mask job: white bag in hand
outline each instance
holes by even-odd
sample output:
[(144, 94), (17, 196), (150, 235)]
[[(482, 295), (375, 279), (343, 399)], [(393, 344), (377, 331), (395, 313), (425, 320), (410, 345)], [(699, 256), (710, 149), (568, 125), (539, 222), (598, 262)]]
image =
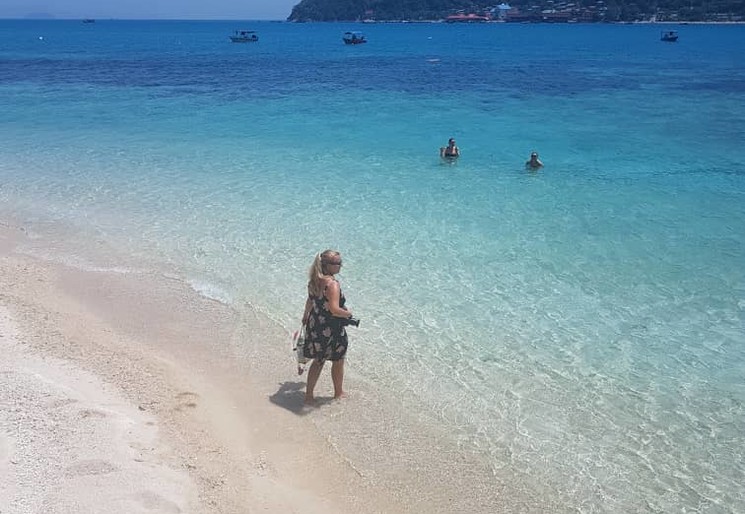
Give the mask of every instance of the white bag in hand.
[(291, 350), (295, 353), (297, 364), (297, 371), (298, 375), (302, 375), (305, 369), (305, 365), (310, 359), (304, 356), (305, 336), (305, 329), (303, 325), (300, 329), (293, 332), (291, 340)]

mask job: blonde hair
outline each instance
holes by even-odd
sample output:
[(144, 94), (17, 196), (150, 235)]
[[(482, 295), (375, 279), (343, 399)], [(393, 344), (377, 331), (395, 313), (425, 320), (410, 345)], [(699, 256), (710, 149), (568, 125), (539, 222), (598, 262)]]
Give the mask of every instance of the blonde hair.
[(308, 293), (317, 297), (323, 296), (323, 288), (325, 284), (325, 278), (330, 275), (325, 270), (325, 264), (330, 258), (337, 257), (341, 254), (337, 251), (329, 249), (317, 254), (316, 255), (313, 262), (308, 271)]

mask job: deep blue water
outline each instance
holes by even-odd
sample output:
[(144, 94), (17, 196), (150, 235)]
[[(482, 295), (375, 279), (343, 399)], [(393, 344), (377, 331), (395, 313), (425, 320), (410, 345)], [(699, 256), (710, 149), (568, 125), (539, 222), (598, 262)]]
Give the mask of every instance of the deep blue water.
[[(354, 25), (319, 24), (247, 23), (261, 30), (261, 44), (225, 46), (226, 36), (238, 22), (164, 22), (108, 21), (86, 26), (76, 21), (4, 21), (2, 82), (42, 81), (48, 84), (114, 85), (124, 87), (184, 87), (186, 93), (223, 94), (236, 98), (258, 95), (272, 95), (279, 91), (357, 90), (388, 91), (412, 94), (462, 93), (490, 95), (512, 91), (516, 95), (539, 94), (564, 97), (589, 92), (637, 89), (742, 92), (743, 74), (732, 72), (743, 66), (741, 26), (687, 26), (679, 44), (659, 45), (657, 25), (543, 25), (533, 26), (498, 24), (477, 27), (439, 24), (363, 25), (372, 44), (349, 48), (339, 44), (341, 30)], [(429, 59), (440, 59), (435, 67)]]

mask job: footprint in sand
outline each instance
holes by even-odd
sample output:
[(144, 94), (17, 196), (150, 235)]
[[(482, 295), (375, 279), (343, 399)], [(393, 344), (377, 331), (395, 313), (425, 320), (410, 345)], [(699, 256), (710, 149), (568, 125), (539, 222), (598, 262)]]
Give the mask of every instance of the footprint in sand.
[(59, 399), (50, 401), (46, 404), (46, 408), (50, 410), (54, 410), (59, 409), (78, 402), (78, 400), (72, 399), (66, 398), (68, 399)]
[(176, 395), (177, 404), (173, 409), (177, 411), (182, 411), (186, 408), (192, 409), (197, 407), (197, 401), (200, 397), (196, 393), (188, 392), (183, 392)]
[(79, 412), (80, 417), (85, 419), (86, 418), (106, 418), (107, 414), (101, 411), (92, 409), (84, 409)]
[(136, 499), (140, 502), (143, 507), (148, 510), (156, 510), (160, 512), (172, 514), (178, 514), (182, 512), (178, 505), (166, 499), (152, 491), (147, 490), (136, 495)]
[(79, 476), (87, 476), (108, 474), (119, 470), (119, 468), (106, 461), (95, 459), (93, 460), (86, 460), (80, 461), (66, 468), (65, 473), (68, 476), (74, 477)]

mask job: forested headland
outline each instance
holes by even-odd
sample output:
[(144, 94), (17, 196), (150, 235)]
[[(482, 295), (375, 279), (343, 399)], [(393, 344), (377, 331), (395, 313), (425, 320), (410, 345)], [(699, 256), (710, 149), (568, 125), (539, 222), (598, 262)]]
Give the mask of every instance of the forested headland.
[(664, 21), (693, 22), (697, 21), (724, 22), (745, 21), (745, 1), (741, 0), (514, 0), (507, 2), (455, 0), (303, 0), (293, 8), (287, 20), (296, 22), (327, 21), (455, 21), (476, 22), (480, 21), (533, 22), (619, 22)]

